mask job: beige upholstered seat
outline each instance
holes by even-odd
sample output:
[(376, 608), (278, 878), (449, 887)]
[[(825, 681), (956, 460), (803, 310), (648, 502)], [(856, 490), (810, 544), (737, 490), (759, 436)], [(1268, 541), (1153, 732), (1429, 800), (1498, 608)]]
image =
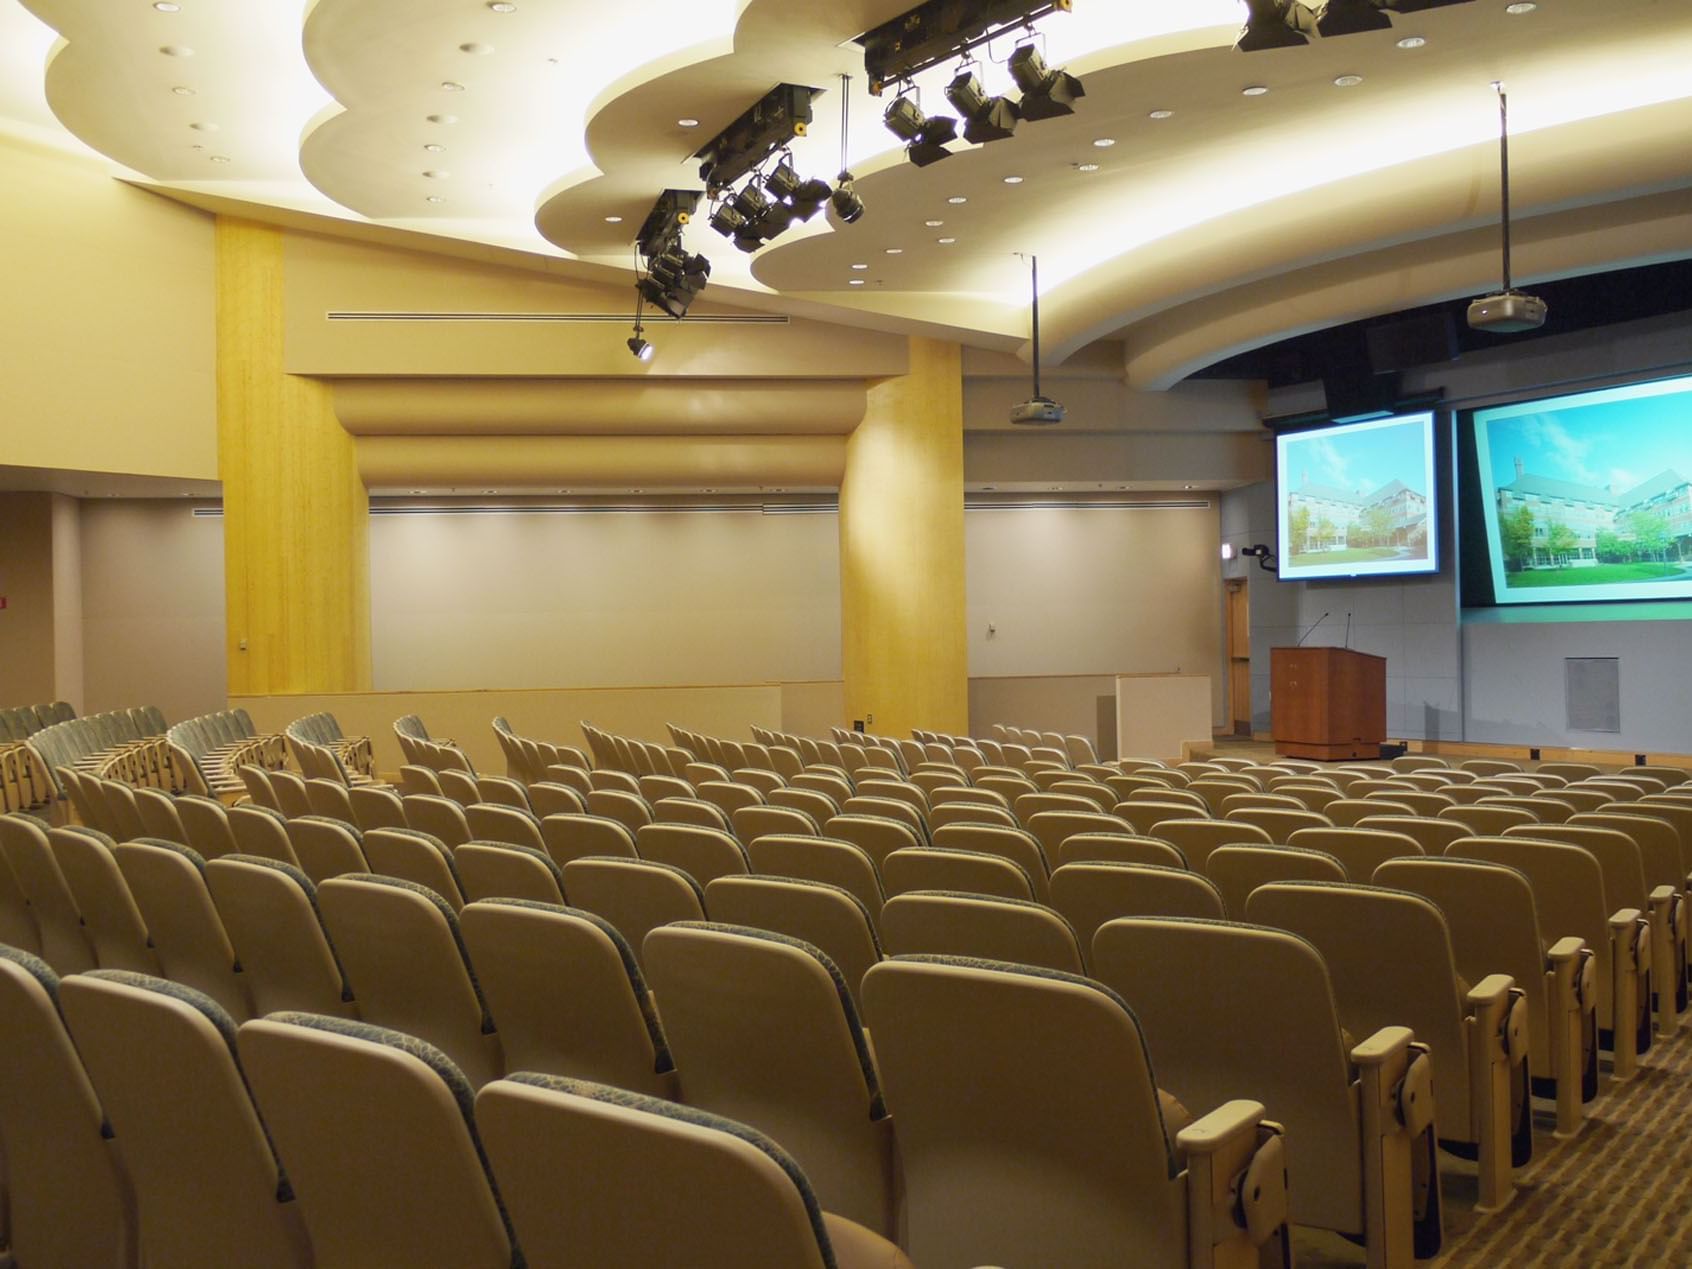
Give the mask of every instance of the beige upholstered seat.
[(463, 946), (454, 910), (435, 891), (395, 877), (364, 874), (332, 878), (317, 889), (325, 926), (333, 940), (365, 1021), (397, 1029), (442, 1048), (475, 1087), (503, 1073), (501, 1046)]
[(1528, 796), (1520, 795), (1489, 795), (1470, 805), (1513, 807), (1527, 812), (1535, 821), (1550, 823), (1566, 822), (1577, 809), (1573, 803), (1545, 794)]
[(1636, 1072), (1639, 1051), (1648, 1046), (1651, 1023), (1647, 986), (1651, 961), (1650, 930), (1645, 915), (1636, 909), (1613, 909), (1606, 904), (1605, 875), (1598, 859), (1585, 849), (1563, 841), (1508, 836), (1461, 839), (1447, 848), (1447, 855), (1511, 866), (1526, 875), (1532, 887), (1542, 930), (1548, 939), (1578, 938), (1594, 953), (1596, 1013), (1600, 1036), (1613, 1050), (1615, 1075), (1626, 1080)]
[(40, 931), (8, 858), (2, 841), (0, 844), (0, 943), (39, 957), (41, 949)]
[(864, 972), (882, 958), (881, 948), (869, 911), (854, 894), (836, 885), (788, 877), (724, 876), (706, 885), (706, 900), (715, 921), (770, 931), (808, 942), (823, 952), (839, 969), (849, 993), (855, 998)]
[(1291, 836), (1289, 845), (1324, 852), (1337, 859), (1344, 867), (1347, 877), (1354, 882), (1367, 883), (1379, 865), (1389, 859), (1424, 854), (1424, 850), (1419, 841), (1408, 834), (1384, 829), (1357, 827), (1300, 830)]
[(927, 841), (927, 824), (923, 812), (906, 801), (894, 798), (869, 796), (859, 793), (842, 803), (842, 815), (834, 818), (851, 817), (871, 817), (901, 823), (915, 834), (919, 843)]
[(652, 988), (662, 1003), (666, 1034), (676, 1061), (681, 1098), (689, 1105), (741, 1120), (781, 1141), (809, 1176), (825, 1208), (889, 1236), (897, 1232), (900, 1196), (892, 1124), (886, 1120), (875, 1070), (848, 989), (836, 966), (812, 944), (782, 934), (740, 926), (690, 921), (657, 929), (646, 935), (643, 960)]
[(644, 938), (651, 929), (674, 922), (706, 919), (703, 889), (691, 875), (670, 865), (647, 860), (587, 857), (564, 864), (565, 892), (572, 905), (604, 918), (622, 935), (638, 959)]
[(1153, 915), (1221, 919), (1225, 913), (1223, 897), (1214, 881), (1183, 868), (1105, 861), (1066, 863), (1053, 874), (1051, 906), (1068, 920), (1076, 933), (1085, 961), (1088, 957), (1093, 936), (1103, 923), (1120, 917)]
[(1412, 815), (1416, 813), (1405, 803), (1385, 798), (1349, 796), (1329, 803), (1322, 811), (1336, 827), (1353, 827), (1363, 818), (1374, 815)]
[(549, 765), (543, 769), (544, 782), (564, 786), (572, 789), (585, 799), (586, 794), (594, 788), (589, 769), (583, 766), (566, 763)]
[(888, 955), (931, 954), (978, 957), (1080, 974), (1084, 959), (1074, 928), (1056, 910), (1031, 902), (944, 891), (916, 891), (889, 898), (883, 909), (881, 931), (884, 948)]
[(839, 813), (839, 807), (844, 798), (838, 799), (817, 790), (800, 787), (784, 787), (772, 791), (767, 795), (769, 807), (790, 809), (808, 815), (814, 823), (819, 824)]
[(139, 1263), (133, 1191), (117, 1143), (104, 1138), (105, 1115), (58, 1011), (59, 977), (42, 959), (7, 945), (0, 950), (0, 1091), (0, 1138), (4, 1139), (9, 1194), (10, 1256), (19, 1267), (37, 1265), (79, 1269), (136, 1269)]
[(716, 805), (730, 816), (739, 807), (762, 805), (766, 802), (762, 791), (750, 785), (729, 781), (704, 781), (695, 783), (695, 796)]
[(675, 823), (690, 824), (731, 832), (731, 823), (728, 813), (714, 803), (691, 797), (661, 799), (653, 804), (654, 823)]
[(412, 829), (372, 830), (365, 834), (362, 845), (372, 873), (404, 880), (426, 887), (441, 897), (455, 911), (465, 903), (463, 889), (452, 852), (442, 840), (425, 831)]
[(423, 795), (444, 796), (441, 783), (437, 775), (432, 769), (416, 764), (405, 764), (398, 769), (401, 780), (400, 790), (403, 796)]
[(1211, 816), (1220, 818), (1223, 812), (1225, 799), (1237, 793), (1262, 792), (1261, 784), (1249, 777), (1227, 776), (1218, 775), (1196, 780), (1188, 787), (1187, 792), (1202, 797)]
[(118, 864), (147, 928), (163, 976), (207, 994), (238, 1021), (251, 1016), (252, 1001), (235, 953), (212, 898), (205, 875), (207, 864), (192, 848), (147, 839), (119, 845), (114, 849)]
[(1114, 807), (1114, 814), (1128, 824), (1133, 832), (1142, 835), (1150, 835), (1157, 824), (1176, 820), (1207, 820), (1209, 816), (1207, 809), (1184, 802), (1131, 799)]
[(1058, 809), (1038, 811), (1024, 821), (1028, 832), (1032, 834), (1040, 846), (1048, 872), (1059, 865), (1062, 844), (1074, 835), (1111, 833), (1133, 835), (1135, 830), (1128, 820), (1119, 815), (1093, 810)]
[(877, 866), (860, 847), (849, 841), (830, 838), (772, 836), (756, 839), (747, 847), (753, 874), (819, 882), (839, 887), (854, 896), (864, 907), (874, 928), (878, 928), (884, 900), (884, 892)]
[(137, 807), (147, 831), (145, 835), (186, 844), (187, 834), (176, 805), (176, 799), (161, 789), (137, 788), (135, 792)]
[(478, 803), (465, 809), (466, 821), (473, 841), (496, 842), (525, 846), (538, 850), (545, 850), (539, 821), (526, 809), (504, 804)]
[(338, 875), (371, 870), (363, 851), (361, 833), (352, 825), (344, 821), (320, 816), (307, 816), (287, 821), (286, 830), (292, 851), (301, 870), (315, 883)]
[(357, 1016), (357, 1010), (317, 906), (315, 886), (305, 874), (292, 866), (259, 857), (234, 855), (207, 862), (204, 876), (227, 936), (242, 969), (241, 980), (251, 995), (255, 1016), (288, 1009), (343, 1016)]
[(130, 972), (102, 970), (64, 980), (59, 991), (65, 1018), (133, 1180), (144, 1254), (149, 1264), (187, 1269), (218, 1269), (233, 1264), (261, 1269), (308, 1269), (314, 1263), (303, 1223), (237, 1064), (235, 1024), (209, 996), (164, 980)]
[(452, 853), (455, 869), (466, 903), (493, 898), (514, 898), (557, 904), (564, 902), (562, 870), (545, 851), (534, 847), (501, 842), (475, 841), (459, 847)]
[(108, 810), (110, 835), (117, 839), (129, 840), (149, 835), (137, 804), (135, 791), (129, 784), (116, 780), (104, 779), (93, 782), (104, 797)]
[(437, 767), (435, 773), (441, 787), (442, 795), (466, 807), (481, 801), (481, 794), (474, 774), (462, 769)]
[(937, 827), (933, 833), (934, 846), (959, 849), (998, 856), (1013, 863), (1025, 873), (1031, 890), (1030, 897), (1039, 902), (1049, 902), (1049, 873), (1051, 865), (1046, 852), (1033, 834), (1020, 828), (995, 825), (962, 823)]
[(1255, 889), (1270, 882), (1298, 880), (1342, 882), (1347, 881), (1347, 870), (1338, 858), (1321, 850), (1279, 845), (1232, 845), (1220, 847), (1211, 852), (1204, 869), (1223, 897), (1227, 913), (1235, 920), (1245, 920), (1246, 900)]
[[(1392, 1269), (1439, 1250), (1440, 1224), (1432, 1142), (1431, 1065), (1407, 1028), (1389, 1027), (1363, 1038), (1347, 1051), (1326, 967), (1316, 949), (1294, 934), (1255, 926), (1158, 918), (1130, 918), (1108, 922), (1094, 935), (1094, 975), (1121, 994), (1144, 1028), (1160, 1085), (1190, 1107), (1213, 1104), (1225, 1088), (1269, 1106), (1287, 1133), (1291, 1218), (1296, 1222), (1364, 1238), (1369, 1266)], [(1428, 1208), (1416, 1211), (1413, 1168), (1434, 1179)]]
[(741, 766), (731, 772), (731, 778), (733, 782), (751, 786), (766, 796), (775, 790), (785, 786), (785, 779), (777, 772), (761, 767)]
[[(1279, 1140), (1260, 1136), (1263, 1106), (1242, 1102), (1224, 1104), (1180, 1135), (1184, 1167), (1164, 1120), (1144, 1037), (1134, 1016), (1115, 994), (1088, 979), (991, 962), (925, 957), (885, 962), (866, 975), (864, 997), (905, 1166), (910, 1251), (917, 1265), (952, 1266), (1177, 1267), (1257, 1264), (1247, 1236), (1202, 1195), (1225, 1194), (1239, 1171), (1280, 1176)], [(1265, 1226), (1259, 1239), (1283, 1238), (1284, 1193), (1273, 1182), (1250, 1212), (1251, 1227)]]
[(1067, 838), (1060, 848), (1059, 866), (1079, 862), (1106, 861), (1184, 869), (1188, 867), (1186, 856), (1179, 848), (1161, 839), (1115, 833), (1082, 833)]
[(228, 813), (230, 826), (240, 853), (273, 859), (298, 866), (299, 862), (290, 843), (286, 817), (279, 812), (249, 804), (232, 807)]
[(1374, 883), (1422, 895), (1437, 905), (1446, 920), (1458, 971), (1470, 983), (1479, 983), (1490, 971), (1508, 974), (1527, 999), (1529, 1065), (1534, 1091), (1557, 1098), (1558, 1136), (1570, 1137), (1580, 1128), (1582, 1100), (1596, 1096), (1598, 1071), (1595, 1008), (1595, 964), (1579, 938), (1548, 939), (1554, 931), (1542, 931), (1530, 881), (1521, 871), (1500, 864), (1449, 857), (1413, 857), (1385, 861), (1374, 874)]
[(650, 803), (655, 803), (664, 798), (671, 797), (691, 798), (694, 792), (692, 784), (683, 778), (667, 774), (654, 774), (638, 777), (639, 793)]
[(1308, 810), (1324, 814), (1328, 804), (1343, 799), (1344, 795), (1337, 787), (1325, 781), (1318, 783), (1307, 778), (1291, 777), (1273, 784), (1274, 795), (1291, 797), (1299, 802)]
[(790, 788), (820, 792), (831, 799), (837, 806), (853, 794), (853, 786), (844, 772), (811, 767), (790, 778), (789, 783)]
[(1190, 866), (1200, 872), (1206, 871), (1205, 862), (1211, 850), (1221, 845), (1242, 844), (1272, 844), (1271, 836), (1266, 830), (1253, 824), (1224, 820), (1200, 820), (1178, 819), (1154, 824), (1147, 835), (1169, 842), (1182, 850)]
[(942, 890), (1027, 900), (1033, 898), (1032, 882), (1023, 867), (1004, 856), (955, 847), (918, 847), (896, 851), (883, 860), (881, 871), (886, 893), (889, 898), (911, 891)]
[[(696, 1269), (912, 1269), (899, 1249), (867, 1229), (820, 1210), (803, 1173), (785, 1150), (752, 1127), (608, 1086), (525, 1073), (486, 1087), (477, 1099), (478, 1121), (519, 1237), (533, 1265), (591, 1265), (598, 1269), (636, 1269), (681, 1264)], [(560, 1203), (557, 1195), (567, 1188), (575, 1201)], [(596, 1161), (590, 1169), (580, 1168), (582, 1158)]]
[(1309, 809), (1299, 798), (1283, 793), (1242, 791), (1226, 795), (1221, 802), (1222, 818), (1228, 818), (1234, 811), (1250, 809), (1279, 809), (1299, 811)]
[(350, 794), (350, 787), (341, 781), (324, 778), (314, 778), (306, 781), (306, 790), (309, 809), (312, 814), (353, 823), (354, 817)]
[(356, 824), (362, 832), (382, 828), (407, 827), (403, 803), (398, 793), (390, 787), (382, 785), (360, 785), (349, 789), (349, 798)]
[(1102, 782), (1078, 779), (1075, 773), (1068, 773), (1069, 778), (1055, 781), (1042, 791), (1058, 795), (1079, 797), (1091, 801), (1100, 812), (1109, 813), (1118, 799), (1116, 792)]
[(157, 974), (158, 964), (149, 944), (145, 924), (118, 866), (111, 837), (84, 826), (48, 829), (48, 843), (82, 923), (82, 933), (93, 950), (95, 962), (101, 967)]
[(1438, 818), (1451, 820), (1468, 828), (1473, 836), (1503, 835), (1510, 827), (1538, 824), (1535, 817), (1526, 811), (1513, 807), (1476, 803), (1445, 808), (1436, 814)]
[(1251, 824), (1266, 830), (1275, 844), (1288, 844), (1293, 834), (1304, 829), (1320, 829), (1332, 826), (1332, 820), (1324, 814), (1310, 810), (1279, 807), (1245, 807), (1226, 811), (1224, 819)]
[(922, 831), (905, 822), (868, 814), (843, 813), (823, 825), (823, 836), (852, 842), (866, 853), (879, 870), (881, 861), (894, 850), (922, 845), (925, 839)]
[(402, 799), (408, 829), (429, 834), (449, 849), (473, 839), (463, 805), (450, 798), (430, 795), (408, 795)]
[(1017, 818), (1024, 827), (1030, 827), (1032, 817), (1043, 812), (1068, 812), (1084, 814), (1098, 814), (1104, 810), (1095, 799), (1067, 793), (1038, 792), (1024, 794), (1014, 799), (1013, 810)]
[(359, 1269), (381, 1265), (449, 1265), (456, 1269), (513, 1269), (513, 1240), (475, 1137), (472, 1088), (442, 1051), (413, 1037), (368, 1024), (301, 1013), (283, 1013), (243, 1025), (238, 1036), (239, 1053), (258, 1104), (286, 1168), (308, 1230), (317, 1269)]
[(599, 1080), (653, 1096), (674, 1097), (676, 1090), (673, 1062), (633, 951), (609, 921), (581, 909), (522, 900), (494, 899), (473, 902), (461, 914), (461, 931), (491, 1011), (497, 1016), (507, 1069)]
[(1491, 972), (1472, 984), (1461, 981), (1446, 922), (1437, 905), (1420, 895), (1370, 886), (1289, 881), (1266, 884), (1252, 893), (1244, 912), (1249, 921), (1291, 931), (1312, 942), (1326, 962), (1343, 1026), (1356, 1036), (1394, 1025), (1407, 1025), (1431, 1048), (1438, 1139), (1475, 1150), (1479, 1168), (1479, 1211), (1496, 1211), (1510, 1201), (1514, 1191), (1511, 1161), (1525, 1165), (1532, 1156), (1532, 1127), (1525, 1066), (1528, 1056), (1525, 997), (1507, 974)]
[(252, 801), (257, 804), (280, 810), (281, 806), (276, 791), (265, 768), (249, 763), (240, 765), (237, 772)]
[(931, 833), (945, 827), (957, 824), (984, 824), (1002, 827), (1019, 828), (1020, 824), (1011, 811), (995, 804), (970, 801), (955, 801), (937, 804), (930, 811), (928, 821)]
[(770, 805), (738, 807), (730, 815), (734, 836), (744, 843), (765, 835), (799, 835), (818, 832), (817, 822), (809, 812), (789, 807)]
[(855, 792), (858, 796), (882, 798), (904, 802), (917, 811), (920, 816), (926, 816), (930, 806), (926, 792), (920, 786), (905, 780), (876, 778), (866, 775), (858, 779)]
[(1470, 835), (1464, 826), (1454, 820), (1411, 816), (1366, 816), (1355, 825), (1354, 829), (1391, 832), (1407, 836), (1416, 841), (1427, 855), (1441, 855), (1452, 842)]
[(541, 824), (542, 837), (548, 854), (562, 867), (574, 859), (590, 856), (620, 856), (632, 859), (637, 857), (632, 830), (615, 820), (599, 816), (563, 814), (548, 816)]
[(585, 794), (570, 785), (552, 781), (538, 781), (528, 785), (526, 791), (529, 807), (537, 818), (543, 819), (547, 816), (555, 814), (579, 814), (585, 811)]
[(175, 805), (188, 840), (185, 844), (207, 859), (226, 854), (239, 853), (239, 848), (231, 827), (227, 810), (222, 804), (210, 798), (194, 795), (185, 795), (175, 799)]
[(1394, 771), (1410, 773), (1425, 771), (1437, 771), (1445, 769), (1448, 765), (1444, 759), (1430, 755), (1402, 755), (1392, 760), (1391, 765)]
[[(636, 850), (642, 859), (671, 865), (688, 873), (702, 887), (718, 876), (743, 875), (752, 870), (744, 848), (734, 835), (714, 829), (678, 824), (652, 824), (640, 828), (635, 835)], [(753, 810), (767, 808), (743, 808)]]
[(300, 773), (284, 770), (271, 770), (268, 775), (277, 799), (277, 808), (283, 814), (290, 817), (312, 813), (309, 788), (306, 780)]

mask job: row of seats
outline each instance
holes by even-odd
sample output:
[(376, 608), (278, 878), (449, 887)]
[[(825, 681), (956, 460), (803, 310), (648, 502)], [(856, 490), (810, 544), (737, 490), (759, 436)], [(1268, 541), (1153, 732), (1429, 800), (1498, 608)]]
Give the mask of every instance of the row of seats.
[(31, 734), (24, 742), (34, 754), (41, 786), (36, 792), (46, 794), (37, 805), (66, 797), (66, 791), (54, 776), (55, 768), (68, 767), (155, 787), (168, 786), (169, 768), (163, 737), (167, 727), (163, 714), (153, 706), (64, 719)]
[(0, 811), (23, 810), (44, 804), (52, 797), (50, 776), (34, 757), (34, 752), (25, 743), (29, 737), (49, 726), (76, 718), (75, 710), (66, 702), (60, 701), (31, 707), (0, 708)]
[(302, 773), (308, 777), (336, 780), (344, 784), (374, 778), (374, 759), (370, 737), (347, 737), (332, 714), (321, 712), (292, 721), (283, 732), (289, 752)]
[(283, 766), (287, 757), (282, 735), (259, 733), (249, 713), (243, 707), (228, 711), (219, 711), (175, 724), (166, 733), (176, 777), (170, 786), (172, 791), (221, 796), (238, 793), (242, 786), (237, 771), (242, 765), (253, 764), (268, 768)]

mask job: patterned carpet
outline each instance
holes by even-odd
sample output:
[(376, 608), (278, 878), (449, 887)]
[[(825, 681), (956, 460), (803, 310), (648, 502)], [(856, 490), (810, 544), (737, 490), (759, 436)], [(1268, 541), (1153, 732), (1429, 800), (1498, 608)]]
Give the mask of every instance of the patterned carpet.
[[(1588, 1269), (1593, 1266), (1692, 1267), (1692, 1024), (1673, 1038), (1659, 1041), (1641, 1059), (1639, 1076), (1624, 1085), (1606, 1079), (1598, 1099), (1587, 1106), (1586, 1124), (1574, 1142), (1560, 1143), (1550, 1135), (1551, 1119), (1537, 1123), (1534, 1161), (1517, 1174), (1517, 1197), (1505, 1211), (1488, 1217), (1474, 1213), (1474, 1168), (1441, 1154), (1446, 1236), (1444, 1252), (1428, 1269)], [(1364, 1264), (1362, 1251), (1336, 1237), (1300, 1229), (1294, 1243), (1300, 1269), (1333, 1269)]]

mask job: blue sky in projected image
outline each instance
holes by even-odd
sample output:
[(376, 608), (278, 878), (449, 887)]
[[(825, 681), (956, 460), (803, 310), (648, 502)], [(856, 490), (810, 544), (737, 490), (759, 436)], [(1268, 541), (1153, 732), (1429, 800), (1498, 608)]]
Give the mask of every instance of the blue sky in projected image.
[(1487, 442), (1494, 485), (1507, 485), (1515, 480), (1515, 461), (1519, 456), (1528, 474), (1624, 492), (1670, 468), (1692, 477), (1692, 395), (1680, 393), (1597, 403), (1488, 421)]
[(1348, 435), (1314, 434), (1307, 437), (1289, 438), (1286, 447), (1289, 493), (1305, 484), (1306, 472), (1310, 483), (1327, 485), (1351, 492), (1372, 492), (1396, 479), (1415, 492), (1425, 494), (1424, 422), (1419, 421), (1365, 430)]

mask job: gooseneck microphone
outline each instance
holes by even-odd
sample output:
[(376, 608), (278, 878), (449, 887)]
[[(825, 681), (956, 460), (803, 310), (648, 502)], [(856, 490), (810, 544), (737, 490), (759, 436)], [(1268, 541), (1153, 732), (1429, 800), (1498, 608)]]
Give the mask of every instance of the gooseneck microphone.
[(1325, 612), (1303, 634), (1294, 646), (1302, 646), (1305, 641), (1331, 614), (1330, 612)]

